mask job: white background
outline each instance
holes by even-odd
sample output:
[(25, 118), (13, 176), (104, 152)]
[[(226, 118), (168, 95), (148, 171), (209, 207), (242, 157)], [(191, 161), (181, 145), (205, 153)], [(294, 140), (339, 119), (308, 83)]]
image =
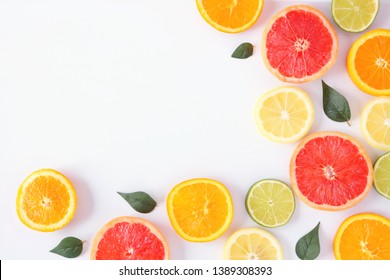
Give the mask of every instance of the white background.
[[(84, 250), (79, 259), (89, 259), (90, 246), (95, 234), (106, 222), (117, 216), (132, 215), (148, 219), (160, 229), (169, 243), (172, 259), (222, 259), (224, 242), (238, 228), (258, 226), (247, 215), (244, 202), (246, 193), (250, 186), (260, 179), (273, 178), (289, 182), (289, 160), (297, 144), (279, 144), (268, 141), (257, 131), (253, 111), (257, 100), (262, 93), (284, 84), (267, 71), (262, 61), (260, 45), (263, 28), (271, 16), (287, 5), (298, 4), (298, 1), (266, 1), (261, 16), (252, 28), (239, 34), (226, 34), (215, 30), (201, 18), (194, 0), (146, 1), (120, 0), (0, 0), (0, 11), (0, 259), (64, 259), (49, 252), (64, 236), (75, 236), (86, 241)], [(207, 243), (190, 243), (180, 238), (171, 227), (165, 208), (166, 195), (180, 181), (197, 177), (206, 177), (218, 180), (226, 185), (232, 194), (235, 210), (233, 222), (225, 234), (215, 241)], [(74, 184), (78, 197), (77, 213), (69, 225), (59, 231), (48, 233), (33, 231), (22, 224), (16, 215), (15, 204), (17, 189), (27, 175), (40, 168), (54, 168), (65, 174)], [(285, 259), (297, 259), (294, 248), (297, 240), (320, 222), (321, 253), (317, 259), (334, 259), (332, 246), (334, 234), (342, 221), (352, 213), (373, 212), (390, 217), (390, 202), (372, 190), (363, 201), (351, 209), (340, 212), (329, 212), (312, 209), (298, 200), (294, 215), (287, 225), (269, 230), (281, 242)], [(345, 132), (356, 138), (367, 151), (373, 161), (384, 152), (368, 146), (359, 129), (360, 114), (365, 103), (373, 97), (361, 92), (349, 79), (345, 65), (348, 48), (361, 34), (349, 34), (336, 27), (339, 38), (339, 55), (335, 66), (323, 77), (324, 81), (346, 96), (352, 109), (352, 126), (331, 121), (323, 114), (321, 79), (298, 86), (310, 93), (315, 109), (315, 120), (310, 132), (329, 130)], [(116, 192), (130, 192), (139, 190), (146, 191), (158, 202), (158, 206), (151, 214), (138, 214)], [(254, 55), (246, 60), (233, 59), (229, 56), (239, 44), (246, 41), (255, 44)], [(382, 0), (378, 16), (371, 28), (390, 28), (389, 11), (390, 3)], [(330, 1), (299, 1), (319, 8), (331, 21)]]

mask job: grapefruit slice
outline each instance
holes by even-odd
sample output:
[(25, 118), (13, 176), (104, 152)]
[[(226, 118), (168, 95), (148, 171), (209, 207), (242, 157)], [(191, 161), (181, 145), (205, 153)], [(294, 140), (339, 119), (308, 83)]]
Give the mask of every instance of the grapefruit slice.
[(102, 227), (96, 235), (92, 245), (90, 256), (91, 260), (164, 260), (169, 259), (169, 247), (164, 237), (160, 232), (153, 224), (146, 220), (139, 218), (127, 216), (118, 217), (110, 221)]
[(282, 81), (294, 83), (302, 83), (314, 80), (324, 75), (331, 67), (335, 63), (338, 52), (338, 40), (337, 35), (333, 27), (327, 18), (318, 10), (309, 6), (303, 5), (296, 5), (285, 8), (274, 16), (265, 27), (262, 40), (262, 53), (264, 62), (269, 71)]
[(337, 132), (317, 132), (304, 138), (294, 151), (290, 164), (290, 174), (292, 187), (299, 198), (308, 205), (316, 209), (333, 211), (342, 210), (352, 207), (364, 198), (372, 186), (373, 182), (373, 171), (372, 162), (360, 144), (351, 137), (345, 134)]

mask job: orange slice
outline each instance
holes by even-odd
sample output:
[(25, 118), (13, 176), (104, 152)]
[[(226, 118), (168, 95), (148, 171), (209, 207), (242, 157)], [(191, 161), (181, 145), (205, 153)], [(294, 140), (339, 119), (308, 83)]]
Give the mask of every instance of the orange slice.
[(118, 217), (110, 221), (103, 226), (96, 235), (91, 249), (90, 258), (93, 260), (165, 260), (169, 259), (169, 247), (164, 237), (158, 229), (151, 223), (144, 219), (127, 216)]
[(225, 186), (219, 182), (211, 179), (199, 178), (185, 181), (175, 186), (170, 192), (167, 199), (167, 210), (170, 221), (173, 227), (180, 236), (188, 241), (199, 242), (205, 242), (214, 240), (223, 234), (229, 226), (232, 220), (233, 214), (233, 207), (231, 195)]
[(343, 260), (390, 260), (390, 220), (377, 214), (369, 213), (363, 213), (348, 217), (340, 226), (336, 233), (334, 241), (334, 254), (336, 259)]
[(263, 0), (197, 0), (197, 7), (203, 19), (216, 29), (223, 32), (232, 33), (237, 33), (248, 29), (256, 22), (260, 15), (263, 7)]
[(365, 33), (355, 41), (349, 51), (347, 59), (347, 69), (351, 79), (359, 89), (366, 93), (377, 96), (390, 96), (390, 30), (386, 29), (376, 29)]
[(64, 175), (57, 171), (52, 169), (41, 169), (30, 174), (21, 185), (18, 191), (16, 205), (17, 213), (20, 219), (24, 224), (32, 229), (45, 232), (54, 231), (62, 228), (70, 222), (75, 213), (77, 200), (75, 191), (71, 183)]

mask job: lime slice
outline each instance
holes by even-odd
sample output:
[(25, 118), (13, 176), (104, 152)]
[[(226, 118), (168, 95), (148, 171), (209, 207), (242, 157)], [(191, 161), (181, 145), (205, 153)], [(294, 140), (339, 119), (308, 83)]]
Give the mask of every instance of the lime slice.
[(295, 209), (295, 199), (291, 188), (280, 180), (267, 179), (256, 182), (249, 190), (246, 197), (246, 209), (252, 219), (261, 226), (270, 227), (277, 227), (286, 224), (290, 219)]
[(345, 31), (350, 32), (360, 32), (365, 30), (372, 24), (375, 19), (379, 9), (379, 0), (332, 0), (332, 4), (331, 8), (332, 12), (332, 16), (335, 22), (339, 27)]
[(390, 199), (390, 152), (387, 152), (381, 156), (377, 159), (374, 165), (374, 186), (378, 193), (389, 199)]

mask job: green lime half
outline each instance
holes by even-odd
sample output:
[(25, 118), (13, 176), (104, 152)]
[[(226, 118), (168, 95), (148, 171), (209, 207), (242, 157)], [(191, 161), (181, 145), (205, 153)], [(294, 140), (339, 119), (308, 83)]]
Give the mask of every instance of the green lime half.
[(332, 0), (331, 10), (333, 19), (338, 26), (345, 31), (350, 32), (360, 32), (365, 30), (372, 24), (376, 17), (379, 9), (379, 0)]
[(387, 152), (381, 156), (375, 161), (374, 166), (374, 186), (378, 193), (387, 198), (390, 199), (390, 152)]
[(253, 220), (260, 225), (266, 227), (276, 227), (284, 225), (289, 221), (295, 210), (295, 200), (292, 189), (288, 185), (281, 181), (272, 179), (267, 179), (259, 181), (252, 185), (247, 194), (245, 204), (248, 213)]

